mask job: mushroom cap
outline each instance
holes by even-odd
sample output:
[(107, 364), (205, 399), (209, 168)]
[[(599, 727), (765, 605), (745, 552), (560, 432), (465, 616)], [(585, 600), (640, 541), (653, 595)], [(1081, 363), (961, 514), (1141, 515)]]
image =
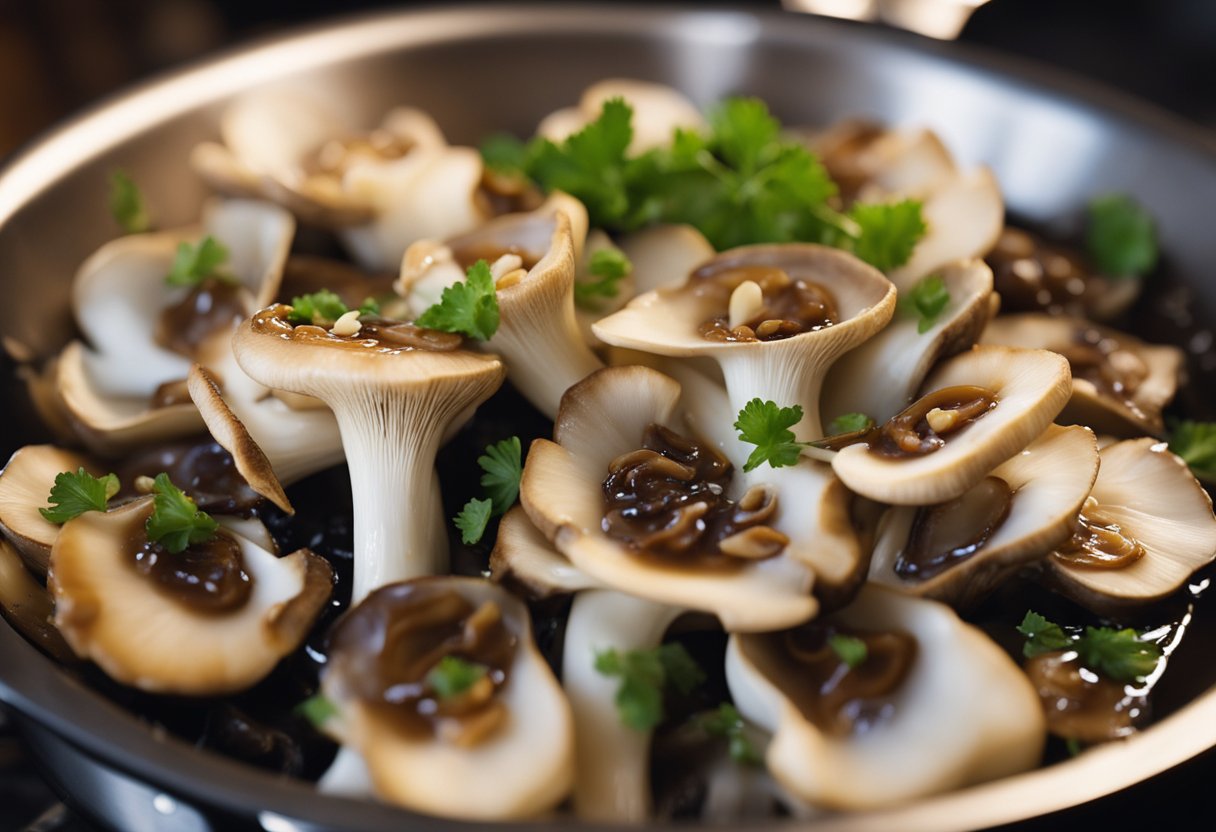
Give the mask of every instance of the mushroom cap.
[(491, 579), (498, 583), (521, 586), (531, 598), (543, 598), (603, 587), (602, 583), (592, 578), (573, 565), (565, 556), (555, 550), (546, 538), (536, 529), (521, 506), (515, 506), (504, 515), (500, 522), (495, 544), (490, 556), (489, 567)]
[(764, 675), (756, 659), (774, 651), (763, 635), (732, 635), (726, 658), (727, 681), (740, 714), (774, 733), (766, 754), (767, 769), (790, 791), (813, 804), (834, 810), (861, 810), (885, 807), (922, 796), (1010, 775), (1038, 765), (1047, 731), (1037, 694), (1027, 678), (1002, 649), (982, 632), (960, 620), (949, 607), (868, 584), (850, 606), (831, 616), (831, 621), (864, 631), (901, 630), (914, 635), (919, 645), (907, 677), (894, 695), (892, 714), (862, 733), (839, 737), (827, 735), (806, 719), (774, 682)]
[[(534, 641), (527, 607), (503, 588), (480, 579), (443, 576), (382, 587), (377, 593), (392, 593), (413, 583), (453, 590), (476, 607), (490, 601), (500, 606), (503, 624), (518, 642), (507, 680), (495, 698), (508, 709), (505, 723), (476, 745), (468, 749), (427, 736), (412, 736), (395, 729), (359, 700), (348, 696), (341, 681), (343, 660), (342, 652), (333, 650), (322, 680), (324, 693), (339, 707), (344, 744), (357, 750), (366, 763), (377, 795), (382, 799), (419, 812), (478, 821), (519, 819), (537, 816), (556, 806), (570, 790), (574, 774), (574, 733), (569, 703)], [(358, 606), (336, 625), (338, 629), (361, 613)]]
[(633, 265), (632, 277), (638, 294), (660, 289), (676, 288), (683, 284), (694, 269), (714, 256), (717, 252), (700, 231), (690, 225), (663, 224), (650, 227), (626, 234), (617, 243)]
[(988, 476), (1004, 481), (1012, 493), (1008, 515), (977, 553), (925, 580), (904, 580), (893, 571), (897, 560), (908, 542), (908, 534), (918, 509), (910, 506), (894, 507), (884, 523), (871, 560), (870, 580), (912, 594), (945, 602), (959, 608), (972, 606), (1010, 574), (1029, 563), (1040, 560), (1071, 535), (1073, 524), (1098, 474), (1098, 450), (1095, 436), (1087, 427), (1050, 425), (1038, 439), (990, 472)]
[(46, 573), (52, 546), (60, 531), (60, 526), (42, 517), (38, 508), (49, 507), (48, 497), (57, 475), (66, 471), (74, 472), (82, 468), (96, 477), (105, 473), (94, 461), (82, 455), (50, 445), (31, 445), (17, 449), (0, 474), (0, 531), (15, 548), (30, 570), (43, 577)]
[(200, 613), (165, 595), (133, 568), (129, 537), (133, 525), (142, 524), (152, 511), (152, 498), (147, 496), (104, 513), (87, 512), (64, 524), (52, 550), (49, 583), (55, 599), (55, 624), (79, 657), (93, 660), (114, 680), (150, 692), (198, 696), (217, 695), (245, 690), (270, 673), (281, 659), (297, 648), (330, 597), (333, 573), (326, 561), (304, 548), (282, 559), (239, 534), (229, 531), (240, 545), (245, 570), (254, 581), (250, 598), (241, 608), (225, 615)]
[(935, 452), (915, 457), (891, 459), (870, 453), (866, 444), (847, 446), (835, 456), (831, 466), (849, 489), (876, 501), (899, 505), (926, 505), (954, 499), (972, 488), (1000, 463), (1014, 455), (1042, 433), (1060, 411), (1069, 396), (1071, 378), (1067, 360), (1050, 351), (981, 346), (947, 360), (925, 381), (921, 394), (959, 385), (975, 385), (994, 392), (998, 404)]
[(30, 641), (60, 663), (70, 665), (76, 661), (76, 657), (52, 622), (54, 610), (50, 594), (25, 567), (16, 549), (0, 539), (0, 613), (16, 629)]
[(979, 337), (990, 317), (989, 299), (992, 295), (993, 280), (991, 270), (982, 260), (969, 260), (948, 264), (939, 273), (951, 299), (929, 329), (921, 333), (917, 316), (898, 313), (881, 332), (840, 358), (832, 368), (825, 383), (822, 411), (826, 422), (851, 411), (865, 413), (880, 424), (907, 406), (936, 362), (971, 347)]
[(929, 198), (957, 175), (957, 167), (951, 154), (937, 134), (930, 128), (888, 130), (864, 145), (853, 162), (866, 177), (858, 201), (875, 201), (894, 195), (909, 198)]
[(678, 91), (668, 86), (640, 80), (614, 78), (601, 80), (584, 91), (577, 106), (558, 110), (545, 117), (537, 127), (537, 135), (558, 143), (599, 117), (604, 102), (614, 98), (622, 98), (633, 107), (633, 136), (629, 149), (630, 156), (670, 144), (675, 129), (702, 130), (706, 122), (694, 104)]
[(1055, 557), (1047, 558), (1048, 580), (1062, 592), (1103, 616), (1162, 599), (1180, 588), (1196, 570), (1216, 560), (1216, 522), (1210, 497), (1190, 472), (1185, 462), (1169, 451), (1167, 444), (1148, 437), (1108, 445), (1100, 451), (1101, 465), (1091, 495), (1100, 505), (1103, 520), (1117, 523), (1125, 533), (1140, 542), (1146, 554), (1122, 568), (1087, 568), (1068, 564)]
[(622, 542), (607, 536), (601, 527), (604, 510), (601, 484), (614, 457), (639, 448), (644, 431), (651, 423), (670, 424), (681, 393), (679, 383), (647, 367), (612, 367), (593, 374), (566, 392), (555, 425), (555, 442), (537, 438), (531, 445), (521, 484), (521, 501), (533, 523), (576, 567), (597, 581), (652, 601), (715, 613), (728, 629), (766, 630), (808, 620), (818, 607), (810, 592), (815, 575), (806, 565), (784, 553), (768, 560), (746, 562), (728, 573), (674, 569), (637, 557)]
[(1102, 393), (1088, 380), (1074, 377), (1072, 397), (1061, 415), (1062, 420), (1091, 426), (1097, 431), (1126, 437), (1141, 434), (1162, 435), (1164, 428), (1161, 411), (1174, 397), (1186, 361), (1183, 351), (1173, 346), (1148, 344), (1133, 336), (1082, 319), (1033, 313), (996, 317), (985, 330), (980, 343), (1042, 349), (1059, 349), (1074, 344), (1078, 333), (1093, 330), (1103, 337), (1116, 339), (1122, 350), (1128, 350), (1142, 361), (1149, 372), (1130, 397), (1130, 405)]

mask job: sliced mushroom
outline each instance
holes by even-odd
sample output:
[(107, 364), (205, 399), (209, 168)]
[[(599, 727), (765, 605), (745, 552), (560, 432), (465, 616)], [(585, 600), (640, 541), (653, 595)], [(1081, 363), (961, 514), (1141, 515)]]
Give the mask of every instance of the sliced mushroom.
[(64, 524), (52, 550), (49, 583), (55, 599), (55, 624), (77, 655), (94, 661), (114, 680), (151, 692), (196, 696), (217, 695), (245, 690), (270, 673), (281, 659), (297, 648), (330, 597), (333, 573), (326, 561), (304, 549), (282, 559), (233, 530), (220, 531), (216, 556), (188, 550), (177, 556), (160, 549), (154, 563), (144, 550), (144, 525), (153, 508), (149, 496), (104, 513), (87, 512)]
[[(1045, 430), (1066, 402), (1071, 384), (1067, 362), (1059, 355), (1046, 351), (987, 346), (976, 347), (943, 363), (927, 380), (922, 389), (929, 392), (914, 405), (888, 422), (880, 438), (843, 448), (832, 461), (833, 469), (848, 488), (873, 500), (899, 505), (926, 505), (958, 498), (980, 482), (993, 468), (1022, 449)], [(918, 440), (919, 448), (890, 455), (882, 449), (892, 436)], [(929, 407), (938, 399), (964, 402), (956, 407)], [(938, 415), (945, 423), (935, 425)]]
[(577, 106), (556, 111), (545, 117), (538, 126), (537, 135), (559, 142), (599, 117), (604, 103), (613, 98), (623, 98), (633, 109), (633, 137), (628, 151), (632, 156), (670, 144), (675, 129), (702, 130), (706, 123), (695, 105), (679, 92), (668, 86), (645, 81), (626, 79), (606, 79), (593, 84), (584, 91)]
[(932, 130), (922, 128), (903, 130), (887, 130), (862, 146), (853, 161), (864, 180), (857, 197), (859, 201), (872, 202), (895, 196), (920, 199), (931, 196), (957, 175), (957, 167), (952, 156), (938, 135)]
[(683, 284), (694, 269), (714, 256), (716, 252), (701, 232), (691, 225), (670, 225), (664, 224), (643, 229), (624, 235), (619, 241), (620, 247), (632, 263), (635, 292), (639, 294), (661, 289), (676, 288)]
[(1147, 437), (1106, 446), (1101, 451), (1101, 467), (1089, 499), (1081, 510), (1081, 525), (1072, 539), (1055, 551), (1047, 561), (1049, 583), (1083, 605), (1103, 615), (1116, 614), (1129, 608), (1159, 600), (1179, 589), (1196, 570), (1216, 560), (1216, 525), (1211, 500), (1181, 459), (1169, 452), (1166, 444)]
[(54, 659), (66, 665), (75, 662), (75, 656), (52, 622), (54, 609), (50, 594), (23, 565), (22, 558), (13, 547), (4, 541), (0, 541), (0, 614), (19, 632)]
[(1061, 416), (1062, 421), (1089, 425), (1097, 431), (1128, 437), (1146, 433), (1161, 436), (1164, 431), (1162, 409), (1175, 397), (1185, 360), (1184, 352), (1173, 346), (1150, 345), (1130, 335), (1080, 319), (1030, 313), (1000, 317), (992, 321), (981, 338), (981, 343), (1054, 350), (1068, 358), (1072, 367), (1073, 395)]
[(1027, 448), (992, 470), (984, 480), (960, 497), (946, 503), (923, 507), (899, 506), (891, 509), (883, 524), (870, 566), (870, 579), (910, 594), (941, 600), (961, 609), (972, 606), (1019, 568), (1041, 559), (1071, 535), (1075, 518), (1098, 475), (1098, 452), (1095, 437), (1087, 428), (1051, 426)]
[[(1005, 652), (982, 632), (962, 622), (949, 607), (872, 585), (865, 587), (849, 607), (827, 618), (781, 633), (732, 636), (726, 656), (727, 679), (739, 713), (774, 734), (765, 757), (768, 770), (790, 791), (818, 807), (836, 810), (874, 809), (1031, 769), (1039, 763), (1045, 737), (1045, 723), (1034, 688)], [(830, 644), (832, 635), (865, 642), (865, 651), (851, 668)]]
[[(879, 272), (849, 254), (821, 246), (788, 244), (742, 247), (720, 255), (702, 265), (682, 288), (653, 291), (635, 298), (625, 308), (593, 325), (594, 334), (606, 343), (666, 356), (712, 358), (721, 365), (733, 413), (739, 412), (751, 398), (759, 397), (785, 406), (801, 404), (805, 415), (795, 429), (800, 440), (820, 439), (819, 397), (823, 379), (834, 360), (881, 329), (891, 318), (895, 305), (895, 289)], [(780, 340), (711, 340), (702, 333), (703, 324), (727, 315), (729, 307), (747, 306), (753, 314), (765, 309), (766, 298), (751, 275), (785, 273), (790, 286), (813, 285), (830, 297), (837, 318)], [(742, 298), (750, 284), (757, 297)], [(737, 328), (731, 314), (731, 331)]]
[(826, 422), (848, 413), (860, 412), (881, 423), (908, 405), (936, 362), (971, 347), (978, 339), (990, 317), (989, 299), (992, 294), (992, 273), (979, 259), (949, 264), (939, 273), (950, 299), (947, 306), (923, 333), (918, 315), (899, 312), (884, 329), (837, 361), (828, 373), (822, 411)]
[[(618, 367), (599, 371), (569, 390), (555, 424), (555, 442), (536, 439), (530, 450), (521, 485), (521, 501), (533, 523), (578, 569), (612, 587), (666, 605), (707, 611), (716, 614), (728, 629), (763, 630), (804, 620), (814, 615), (817, 605), (810, 593), (814, 571), (784, 548), (776, 555), (771, 547), (758, 558), (718, 555), (712, 568), (704, 568), (700, 554), (690, 554), (686, 563), (680, 563), (683, 555), (655, 556), (643, 545), (637, 549), (604, 531), (607, 507), (602, 486), (615, 459), (637, 452), (650, 425), (671, 426), (680, 395), (678, 383), (645, 367)], [(827, 528), (815, 541), (825, 548), (848, 547), (850, 531)], [(776, 504), (778, 515), (817, 510), (816, 495), (808, 495), (809, 506), (783, 512), (771, 489), (759, 489), (770, 512)], [(727, 495), (741, 500), (750, 483), (736, 476), (727, 487)], [(672, 534), (699, 510), (695, 505), (688, 514), (681, 513)], [(762, 524), (758, 534), (772, 538), (774, 534)]]
[(682, 613), (682, 609), (611, 590), (593, 590), (580, 593), (575, 599), (567, 623), (563, 656), (563, 685), (570, 702), (578, 741), (574, 793), (574, 809), (579, 818), (598, 822), (639, 823), (651, 818), (650, 755), (651, 731), (642, 731), (623, 725), (615, 700), (621, 680), (601, 674), (595, 668), (596, 653), (606, 650), (631, 651), (657, 648), (670, 624)]
[(500, 521), (497, 538), (490, 557), (489, 567), (491, 578), (498, 583), (522, 586), (530, 597), (541, 598), (599, 588), (604, 585), (573, 565), (565, 556), (554, 550), (551, 544), (532, 524), (522, 507), (516, 506), (507, 512)]
[(242, 369), (258, 383), (318, 398), (330, 406), (337, 419), (352, 479), (355, 562), (353, 594), (356, 602), (376, 587), (408, 577), (444, 571), (446, 538), (438, 492), (433, 486), (435, 455), (448, 425), (488, 398), (501, 384), (505, 369), (497, 358), (458, 349), (459, 337), (413, 329), (409, 346), (391, 340), (387, 331), (373, 338), (370, 331), (343, 337), (316, 327), (294, 328), (286, 319), (287, 307), (273, 305), (239, 327), (232, 348)]
[(48, 496), (58, 474), (67, 471), (74, 472), (83, 468), (95, 477), (105, 474), (90, 458), (50, 445), (24, 446), (14, 453), (0, 474), (0, 530), (16, 549), (30, 570), (39, 575), (46, 575), (52, 545), (60, 532), (60, 526), (43, 518), (38, 509), (49, 507)]
[[(574, 777), (574, 737), (570, 707), (560, 687), (534, 643), (527, 607), (499, 586), (478, 579), (442, 577), (395, 584), (377, 589), (339, 621), (331, 634), (329, 659), (321, 681), (324, 693), (340, 711), (330, 728), (364, 759), (376, 794), (382, 799), (420, 812), (475, 821), (525, 819), (546, 813), (567, 795)], [(444, 696), (431, 677), (445, 656), (481, 667), (481, 675), (471, 686)]]

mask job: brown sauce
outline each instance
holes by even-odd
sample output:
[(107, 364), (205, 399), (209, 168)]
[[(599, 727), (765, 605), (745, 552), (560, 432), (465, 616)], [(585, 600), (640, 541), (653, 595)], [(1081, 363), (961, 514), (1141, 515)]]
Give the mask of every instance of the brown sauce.
[[(344, 694), (367, 704), (396, 729), (411, 737), (435, 736), (459, 745), (473, 745), (490, 735), (507, 717), (505, 706), (496, 699), (506, 681), (518, 645), (516, 637), (505, 627), (499, 607), (492, 601), (476, 606), (455, 591), (423, 582), (395, 584), (376, 590), (336, 625), (331, 638), (331, 672), (337, 673)], [(456, 657), (485, 669), (485, 674), (464, 693), (444, 699), (428, 683), (428, 676), (444, 657)]]
[(1125, 685), (1085, 669), (1080, 665), (1075, 652), (1049, 652), (1025, 661), (1025, 670), (1038, 693), (1048, 724), (1049, 731), (1055, 735), (1088, 743), (1096, 743), (1128, 736), (1147, 720), (1149, 713), (1147, 697), (1130, 692)]
[(323, 257), (300, 255), (292, 255), (286, 263), (278, 297), (279, 302), (289, 303), (292, 298), (316, 293), (325, 290), (333, 291), (350, 308), (357, 308), (368, 298), (390, 297), (394, 295), (393, 284), (397, 277), (397, 273), (368, 274), (346, 262)]
[(1087, 504), (1078, 520), (1078, 528), (1067, 542), (1052, 554), (1053, 558), (1067, 566), (1106, 569), (1121, 569), (1129, 566), (1147, 554), (1142, 542), (1124, 531), (1119, 523), (1104, 515), (1100, 506)]
[(1003, 312), (1038, 311), (1054, 314), (1085, 315), (1099, 305), (1103, 295), (1109, 291), (1106, 281), (1093, 273), (1082, 257), (1062, 246), (1051, 244), (1039, 237), (1017, 228), (1005, 227), (992, 251), (984, 258), (993, 271), (995, 291), (999, 293)]
[(207, 278), (191, 289), (182, 300), (165, 308), (160, 315), (155, 334), (156, 342), (166, 349), (190, 358), (194, 357), (199, 347), (213, 334), (229, 328), (246, 316), (240, 284), (216, 278)]
[(220, 531), (208, 542), (191, 545), (180, 553), (171, 553), (160, 544), (148, 540), (144, 526), (145, 516), (141, 516), (129, 533), (127, 547), (132, 557), (132, 564), (136, 571), (147, 579), (163, 594), (195, 612), (207, 614), (224, 614), (237, 611), (247, 603), (253, 588), (253, 578), (246, 572), (239, 543), (232, 537)]
[(922, 508), (917, 511), (907, 545), (898, 557), (894, 566), (895, 573), (904, 580), (928, 580), (978, 554), (1008, 517), (1014, 494), (1003, 480), (989, 476), (959, 498), (939, 505)]
[(276, 304), (255, 314), (252, 321), (253, 332), (276, 335), (284, 339), (359, 351), (370, 351), (382, 354), (395, 354), (420, 350), (442, 352), (458, 350), (464, 343), (460, 335), (423, 328), (410, 323), (371, 316), (359, 318), (362, 328), (352, 336), (338, 335), (326, 328), (309, 324), (295, 325), (288, 318), (290, 307), (280, 304)]
[[(923, 397), (895, 416), (877, 430), (877, 437), (870, 445), (870, 453), (894, 459), (925, 455), (937, 451), (946, 444), (945, 438), (963, 430), (997, 406), (996, 394), (986, 389), (974, 386), (954, 386), (935, 391)], [(957, 411), (957, 418), (948, 429), (935, 430), (929, 423), (927, 414), (936, 409), (947, 411)]]
[(262, 497), (252, 490), (237, 470), (229, 452), (209, 438), (205, 441), (171, 443), (138, 452), (123, 459), (114, 469), (123, 487), (118, 498), (134, 498), (140, 495), (132, 489), (133, 484), (140, 476), (152, 478), (162, 472), (167, 473), (172, 481), (194, 500), (199, 508), (210, 513), (229, 514), (245, 514), (264, 501)]
[(1073, 378), (1087, 381), (1093, 385), (1099, 394), (1116, 400), (1133, 409), (1139, 410), (1133, 399), (1135, 394), (1149, 375), (1149, 368), (1134, 350), (1126, 348), (1118, 339), (1095, 328), (1085, 328), (1077, 331), (1071, 344), (1052, 348), (1057, 352), (1065, 356), (1069, 361)]
[(693, 280), (698, 283), (697, 290), (720, 296), (722, 307), (729, 307), (731, 293), (745, 281), (753, 281), (762, 289), (764, 302), (762, 308), (750, 318), (734, 328), (730, 327), (727, 315), (723, 314), (704, 321), (699, 328), (699, 334), (707, 340), (729, 342), (775, 341), (826, 328), (841, 320), (833, 294), (827, 288), (813, 281), (793, 278), (784, 270), (773, 266), (739, 266), (724, 270), (715, 270), (711, 267), (693, 272)]
[(767, 525), (777, 510), (777, 496), (763, 487), (752, 488), (736, 502), (725, 496), (733, 471), (729, 462), (710, 447), (654, 423), (645, 430), (641, 449), (614, 458), (602, 486), (606, 506), (602, 526), (607, 535), (623, 542), (640, 555), (654, 558), (666, 564), (700, 568), (734, 568), (750, 560), (777, 556), (788, 544), (788, 538)]
[[(829, 735), (839, 737), (862, 732), (890, 718), (894, 711), (893, 701), (917, 659), (918, 643), (915, 637), (904, 631), (864, 631), (821, 622), (812, 622), (783, 632), (751, 636), (740, 640), (740, 647), (761, 673), (781, 690), (808, 721)], [(832, 636), (844, 636), (864, 642), (866, 650), (865, 659), (851, 668), (831, 646)]]

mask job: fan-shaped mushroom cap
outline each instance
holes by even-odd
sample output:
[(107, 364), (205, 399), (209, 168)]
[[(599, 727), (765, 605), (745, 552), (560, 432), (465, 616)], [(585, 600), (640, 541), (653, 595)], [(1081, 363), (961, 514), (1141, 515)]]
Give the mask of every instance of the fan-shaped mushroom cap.
[(28, 567), (37, 574), (45, 576), (52, 546), (59, 533), (60, 526), (43, 518), (38, 509), (49, 507), (48, 496), (58, 474), (83, 468), (96, 477), (105, 473), (87, 457), (50, 445), (34, 445), (20, 448), (13, 455), (0, 473), (0, 530), (16, 549)]
[[(336, 729), (347, 746), (356, 749), (365, 761), (378, 797), (419, 812), (478, 821), (522, 819), (543, 814), (565, 798), (574, 777), (574, 737), (570, 708), (558, 682), (534, 644), (527, 607), (499, 586), (477, 579), (442, 576), (383, 587), (346, 615), (336, 626), (331, 638), (330, 659), (321, 682), (325, 693), (340, 709)], [(356, 679), (385, 646), (394, 608), (408, 593), (429, 590), (452, 591), (477, 609), (487, 603), (497, 605), (504, 628), (517, 642), (505, 681), (495, 698), (505, 709), (505, 720), (470, 748), (430, 734), (401, 731), (390, 712), (394, 706), (376, 707), (358, 696)]]
[(669, 625), (683, 612), (680, 608), (656, 603), (618, 591), (597, 590), (580, 593), (575, 599), (568, 618), (563, 655), (563, 684), (574, 715), (577, 760), (574, 800), (575, 813), (584, 820), (642, 823), (651, 816), (651, 797), (649, 752), (652, 733), (624, 726), (615, 701), (620, 680), (600, 673), (594, 668), (597, 652), (613, 649), (624, 652), (653, 649), (660, 644)]
[(726, 572), (671, 568), (640, 557), (621, 542), (606, 535), (601, 526), (605, 511), (601, 485), (614, 458), (638, 448), (649, 424), (670, 424), (681, 392), (677, 382), (644, 366), (603, 369), (567, 391), (555, 425), (555, 442), (538, 438), (531, 446), (521, 485), (521, 502), (534, 524), (575, 566), (596, 580), (655, 602), (713, 612), (728, 629), (763, 630), (805, 620), (814, 615), (817, 605), (809, 593), (814, 579), (813, 571), (788, 553), (764, 560), (744, 562)]
[(633, 136), (629, 149), (631, 156), (670, 144), (675, 129), (699, 130), (705, 127), (705, 121), (693, 103), (675, 89), (662, 84), (630, 79), (604, 79), (587, 88), (582, 95), (578, 106), (558, 110), (545, 117), (538, 126), (536, 134), (553, 141), (560, 141), (581, 129), (599, 116), (604, 103), (612, 98), (623, 98), (633, 109)]
[(860, 810), (888, 806), (915, 798), (1016, 773), (1038, 765), (1045, 738), (1045, 724), (1035, 689), (1002, 649), (980, 631), (964, 623), (946, 606), (871, 585), (864, 588), (851, 606), (833, 615), (829, 622), (861, 632), (905, 631), (916, 640), (915, 653), (906, 676), (891, 695), (889, 712), (885, 712), (863, 732), (834, 736), (809, 721), (788, 693), (792, 681), (783, 681), (782, 675), (791, 673), (790, 661), (776, 636), (734, 634), (727, 650), (727, 679), (739, 713), (774, 733), (765, 758), (769, 770), (789, 791), (818, 806), (839, 810)]
[[(800, 440), (820, 439), (819, 395), (824, 375), (837, 357), (872, 336), (890, 320), (895, 308), (895, 288), (876, 270), (848, 253), (815, 244), (744, 246), (719, 255), (698, 268), (698, 275), (682, 288), (658, 290), (637, 297), (623, 309), (593, 325), (594, 334), (608, 344), (666, 356), (711, 358), (720, 363), (734, 414), (755, 396), (786, 406), (800, 404), (806, 414), (795, 430)], [(716, 294), (698, 291), (697, 282), (721, 273), (752, 266), (781, 268), (794, 279), (810, 279), (826, 288), (834, 298), (841, 320), (830, 326), (774, 341), (730, 342), (708, 340), (698, 332), (702, 322), (724, 313)]]
[(935, 132), (925, 128), (901, 130), (887, 130), (863, 146), (854, 161), (865, 182), (858, 196), (859, 201), (870, 202), (896, 195), (909, 198), (930, 197), (951, 179), (957, 177), (957, 168), (950, 152)]
[(282, 559), (235, 532), (228, 531), (240, 547), (245, 571), (254, 581), (248, 601), (228, 613), (200, 612), (160, 591), (152, 580), (140, 575), (134, 565), (137, 537), (152, 509), (152, 498), (142, 498), (107, 512), (87, 512), (64, 524), (52, 550), (49, 584), (55, 597), (55, 624), (79, 657), (93, 659), (114, 680), (151, 692), (201, 696), (235, 692), (248, 688), (268, 674), (282, 658), (297, 648), (330, 596), (333, 573), (325, 560), (304, 549)]
[(590, 589), (603, 588), (603, 584), (587, 575), (575, 566), (562, 554), (554, 550), (551, 543), (534, 527), (521, 505), (508, 510), (500, 522), (497, 538), (490, 557), (489, 567), (492, 579), (499, 583), (521, 585), (531, 597), (542, 598)]
[(501, 385), (505, 368), (496, 357), (463, 350), (386, 349), (376, 341), (329, 342), (321, 338), (294, 338), (283, 331), (274, 306), (239, 327), (232, 345), (241, 368), (254, 380), (269, 387), (316, 397), (330, 406), (336, 416), (352, 477), (355, 548), (354, 598), (360, 599), (371, 589), (399, 579), (442, 571), (446, 541), (437, 489), (433, 489), (435, 455), (448, 425), (485, 400)]
[(939, 273), (951, 300), (929, 329), (921, 333), (917, 316), (897, 314), (884, 329), (837, 361), (827, 375), (822, 412), (826, 422), (852, 411), (863, 413), (880, 423), (894, 415), (909, 404), (926, 376), (937, 361), (967, 349), (975, 343), (990, 317), (989, 299), (992, 294), (992, 272), (981, 260), (969, 260), (947, 265)]
[(910, 458), (890, 458), (871, 453), (865, 443), (846, 447), (833, 458), (832, 468), (849, 489), (877, 501), (900, 505), (927, 505), (957, 498), (974, 486), (994, 467), (1025, 447), (1045, 430), (1066, 402), (1070, 387), (1070, 375), (1066, 359), (1048, 351), (986, 346), (976, 347), (943, 363), (926, 381), (921, 391), (930, 392), (961, 385), (974, 385), (995, 393), (996, 405), (934, 452)]
[(918, 280), (955, 261), (981, 257), (993, 247), (1004, 225), (1004, 204), (996, 177), (988, 168), (979, 169), (951, 178), (923, 200), (922, 215), (928, 228), (926, 234), (916, 246), (907, 262), (890, 273), (889, 277), (901, 291), (906, 291)]
[[(1098, 450), (1094, 435), (1088, 428), (1051, 426), (1029, 446), (991, 471), (988, 476), (1003, 481), (1009, 492), (1007, 512), (976, 551), (927, 578), (902, 578), (896, 571), (898, 561), (905, 555), (918, 511), (926, 510), (904, 505), (892, 508), (883, 523), (870, 566), (870, 579), (909, 594), (936, 599), (960, 608), (972, 606), (1013, 572), (1046, 556), (1052, 549), (1070, 536), (1075, 519), (1098, 474)], [(980, 518), (959, 515), (954, 522), (973, 523)]]
[(1101, 464), (1091, 497), (1081, 513), (1095, 523), (1115, 525), (1123, 536), (1139, 542), (1144, 554), (1122, 565), (1079, 567), (1053, 554), (1047, 561), (1049, 581), (1076, 601), (1104, 615), (1161, 599), (1180, 588), (1196, 570), (1216, 560), (1216, 523), (1210, 498), (1181, 459), (1171, 453), (1165, 443), (1148, 437), (1116, 443), (1100, 450)]
[(5, 541), (0, 540), (0, 613), (16, 629), (34, 644), (61, 663), (69, 664), (75, 661), (75, 656), (52, 622), (54, 610), (50, 594), (26, 569), (18, 552)]
[[(982, 335), (981, 343), (1059, 351), (1077, 362), (1074, 366), (1072, 397), (1061, 415), (1061, 420), (1089, 425), (1096, 430), (1126, 437), (1144, 433), (1159, 435), (1164, 431), (1161, 410), (1174, 398), (1185, 359), (1183, 352), (1175, 346), (1150, 345), (1130, 335), (1080, 319), (1031, 313), (994, 318)], [(1091, 361), (1102, 362), (1114, 375), (1114, 381), (1128, 393), (1101, 389), (1087, 371)], [(1101, 378), (1107, 372), (1101, 365), (1095, 370)]]
[(694, 269), (714, 256), (717, 252), (700, 231), (690, 225), (677, 225), (663, 224), (628, 233), (619, 239), (619, 246), (632, 263), (635, 292), (640, 294), (659, 289), (676, 288), (683, 284)]

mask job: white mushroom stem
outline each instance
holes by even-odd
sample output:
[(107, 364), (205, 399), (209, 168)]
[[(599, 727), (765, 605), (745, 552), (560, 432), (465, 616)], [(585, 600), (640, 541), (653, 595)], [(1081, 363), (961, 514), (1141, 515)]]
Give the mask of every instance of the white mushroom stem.
[(649, 766), (650, 731), (637, 731), (622, 724), (615, 698), (621, 679), (600, 674), (594, 667), (596, 653), (612, 648), (622, 652), (657, 648), (670, 624), (681, 612), (680, 608), (645, 600), (612, 590), (592, 590), (577, 594), (568, 619), (563, 656), (563, 683), (573, 711), (576, 733), (577, 769), (574, 792), (574, 809), (579, 818), (601, 822), (630, 823), (647, 821), (651, 813)]

